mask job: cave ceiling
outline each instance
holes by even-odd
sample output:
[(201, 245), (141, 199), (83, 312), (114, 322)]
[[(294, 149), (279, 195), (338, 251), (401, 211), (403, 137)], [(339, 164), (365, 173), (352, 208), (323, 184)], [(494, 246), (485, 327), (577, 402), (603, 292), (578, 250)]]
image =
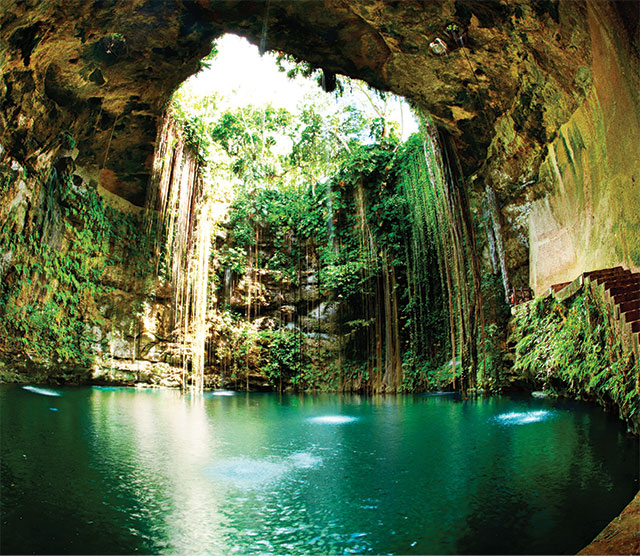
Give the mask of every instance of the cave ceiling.
[[(266, 48), (288, 52), (324, 70), (365, 80), (375, 87), (402, 95), (432, 115), (437, 123), (454, 136), (465, 174), (526, 182), (534, 172), (547, 144), (584, 98), (589, 82), (590, 46), (585, 2), (487, 2), (478, 0), (402, 1), (381, 0), (229, 1), (100, 0), (94, 1), (43, 0), (4, 2), (0, 11), (0, 142), (13, 157), (34, 169), (58, 149), (63, 134), (72, 134), (77, 144), (76, 165), (93, 170), (105, 188), (137, 205), (143, 205), (150, 174), (159, 119), (173, 90), (199, 67), (199, 60), (209, 52), (212, 40), (223, 33), (236, 33), (259, 45), (266, 27)], [(508, 135), (518, 135), (517, 148), (508, 139)], [(453, 23), (459, 31), (446, 30)]]

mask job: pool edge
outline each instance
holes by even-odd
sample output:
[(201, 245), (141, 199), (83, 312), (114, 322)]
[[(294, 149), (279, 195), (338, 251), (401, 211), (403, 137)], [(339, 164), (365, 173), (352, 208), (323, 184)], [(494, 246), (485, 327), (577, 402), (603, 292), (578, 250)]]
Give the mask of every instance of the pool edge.
[(622, 511), (619, 516), (615, 517), (596, 537), (593, 541), (579, 552), (578, 555), (609, 554), (640, 554), (640, 491), (639, 491), (632, 500)]

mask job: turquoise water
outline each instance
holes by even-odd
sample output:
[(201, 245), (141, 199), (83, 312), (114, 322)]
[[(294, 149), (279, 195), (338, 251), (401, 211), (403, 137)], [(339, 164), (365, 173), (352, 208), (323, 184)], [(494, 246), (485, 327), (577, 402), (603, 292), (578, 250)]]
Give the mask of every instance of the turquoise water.
[(6, 553), (289, 553), (574, 553), (585, 545), (628, 503), (638, 489), (638, 441), (627, 437), (618, 422), (589, 405), (530, 398), (497, 398), (463, 402), (452, 396), (363, 397), (352, 395), (207, 394), (201, 399), (182, 397), (178, 392), (109, 388), (49, 388), (45, 392), (6, 384), (0, 387), (1, 429), (1, 552)]

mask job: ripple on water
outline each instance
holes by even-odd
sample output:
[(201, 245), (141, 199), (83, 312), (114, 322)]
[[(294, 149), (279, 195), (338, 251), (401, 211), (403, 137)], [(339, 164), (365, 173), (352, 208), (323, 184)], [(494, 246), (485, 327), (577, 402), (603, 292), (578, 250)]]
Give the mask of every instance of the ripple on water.
[(308, 421), (315, 424), (342, 424), (351, 423), (359, 420), (355, 417), (342, 415), (326, 415), (324, 416), (320, 416), (309, 418)]
[(322, 458), (307, 452), (298, 452), (293, 454), (288, 458), (278, 462), (241, 457), (237, 457), (221, 460), (208, 469), (206, 474), (210, 477), (219, 479), (239, 487), (252, 488), (269, 484), (280, 479), (288, 472), (298, 469), (308, 469), (316, 467), (322, 463)]
[(285, 463), (239, 457), (222, 460), (210, 467), (207, 474), (211, 476), (241, 487), (256, 487), (267, 484), (279, 479), (287, 471), (288, 467)]
[(211, 392), (212, 397), (213, 396), (233, 396), (237, 393), (235, 391), (227, 390), (218, 390)]
[(502, 424), (509, 425), (515, 425), (528, 424), (542, 421), (552, 417), (552, 412), (545, 410), (537, 410), (535, 411), (503, 413), (495, 417), (495, 420)]
[(31, 386), (23, 386), (22, 388), (25, 390), (38, 394), (48, 396), (55, 396), (57, 397), (62, 395), (60, 393), (53, 390), (42, 388)]
[(306, 469), (315, 467), (322, 462), (323, 459), (308, 452), (299, 452), (290, 456), (290, 460), (292, 464), (295, 468), (301, 468)]

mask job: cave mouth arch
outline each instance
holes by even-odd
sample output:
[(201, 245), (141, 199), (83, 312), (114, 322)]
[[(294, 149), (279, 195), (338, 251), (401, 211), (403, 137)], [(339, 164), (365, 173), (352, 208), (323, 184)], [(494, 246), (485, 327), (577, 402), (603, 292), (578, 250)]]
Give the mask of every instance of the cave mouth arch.
[[(238, 34), (226, 33), (214, 41), (211, 53), (201, 61), (201, 69), (181, 83), (171, 96), (169, 110), (176, 108), (186, 116), (204, 117), (210, 120), (225, 111), (248, 107), (271, 107), (285, 110), (292, 115), (298, 115), (307, 107), (316, 108), (336, 118), (339, 113), (352, 110), (370, 120), (377, 118), (389, 121), (382, 134), (392, 133), (399, 139), (403, 141), (418, 130), (418, 118), (404, 98), (376, 89), (363, 81), (340, 75), (329, 78), (335, 88), (329, 91), (326, 86), (327, 77), (322, 70), (278, 51), (260, 52), (259, 48)], [(371, 135), (359, 137), (367, 143), (375, 140)]]
[[(213, 39), (227, 32), (235, 33), (266, 49), (287, 52), (331, 74), (337, 73), (366, 81), (373, 87), (403, 96), (426, 111), (457, 138), (464, 167), (476, 171), (489, 143), (488, 123), (509, 107), (519, 87), (517, 59), (501, 54), (514, 46), (512, 38), (495, 32), (501, 24), (513, 31), (540, 16), (533, 10), (523, 13), (491, 4), (399, 2), (368, 6), (364, 3), (288, 2), (279, 0), (214, 3), (195, 1), (160, 4), (151, 1), (135, 7), (103, 2), (84, 7), (72, 16), (54, 2), (39, 14), (27, 10), (7, 25), (13, 65), (12, 79), (30, 79), (44, 89), (32, 107), (20, 106), (22, 113), (39, 119), (14, 126), (7, 109), (3, 121), (9, 134), (8, 148), (26, 160), (51, 147), (60, 130), (69, 129), (80, 147), (77, 164), (100, 169), (103, 186), (137, 205), (142, 205), (159, 117), (172, 91), (190, 75), (196, 72)], [(456, 48), (448, 30), (453, 21), (466, 48)], [(23, 145), (24, 128), (39, 138), (36, 145)], [(546, 13), (544, 34), (551, 33), (558, 24)], [(450, 49), (445, 56), (431, 46), (438, 39)], [(21, 17), (32, 25), (18, 24)]]

